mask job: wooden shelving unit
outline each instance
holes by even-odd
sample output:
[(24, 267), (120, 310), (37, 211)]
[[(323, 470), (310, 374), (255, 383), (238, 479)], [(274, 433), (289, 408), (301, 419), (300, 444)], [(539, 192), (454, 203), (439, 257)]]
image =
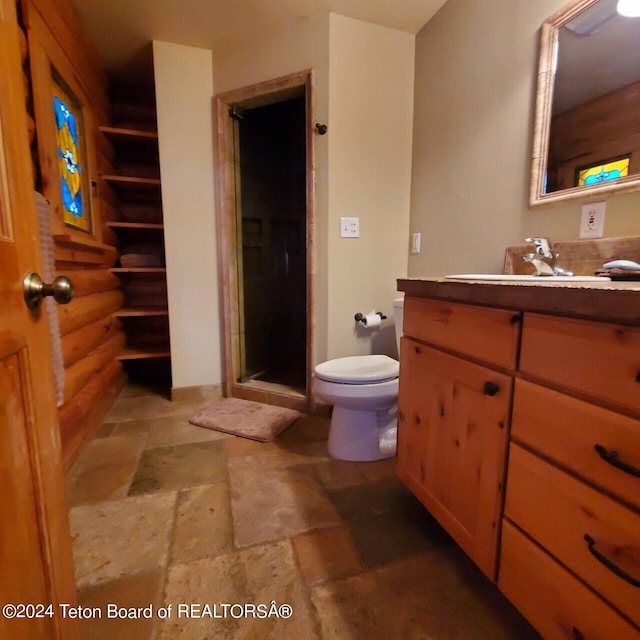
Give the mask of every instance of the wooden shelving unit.
[(155, 309), (151, 308), (134, 308), (124, 307), (113, 314), (117, 317), (123, 318), (130, 317), (141, 317), (164, 316), (168, 316), (168, 310), (164, 308)]
[(160, 347), (154, 348), (149, 346), (147, 349), (139, 348), (131, 349), (133, 348), (127, 348), (120, 354), (119, 358), (121, 361), (146, 359), (167, 358), (171, 355), (169, 351)]
[(126, 304), (114, 314), (122, 321), (127, 337), (127, 346), (119, 356), (131, 378), (170, 382), (170, 352), (166, 278), (166, 269), (164, 265), (164, 229), (162, 221), (161, 194), (158, 155), (158, 136), (151, 122), (137, 123), (128, 122), (121, 125), (101, 126), (100, 130), (113, 150), (114, 164), (101, 176), (119, 199), (120, 220), (107, 222), (105, 226), (118, 238), (119, 260), (111, 270), (121, 281)]

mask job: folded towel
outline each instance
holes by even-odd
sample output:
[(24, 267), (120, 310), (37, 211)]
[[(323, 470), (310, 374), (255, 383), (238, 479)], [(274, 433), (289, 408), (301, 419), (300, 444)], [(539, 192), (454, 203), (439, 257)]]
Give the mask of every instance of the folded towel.
[(595, 271), (595, 276), (606, 276), (614, 280), (640, 281), (640, 270), (634, 270), (615, 268), (606, 269), (602, 268)]

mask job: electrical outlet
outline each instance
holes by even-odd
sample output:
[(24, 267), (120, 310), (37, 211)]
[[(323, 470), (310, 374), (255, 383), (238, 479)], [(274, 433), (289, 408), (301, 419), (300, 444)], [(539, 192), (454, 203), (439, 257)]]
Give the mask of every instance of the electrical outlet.
[(411, 254), (419, 254), (421, 250), (421, 232), (411, 234)]
[(579, 234), (579, 238), (583, 239), (590, 238), (603, 238), (606, 207), (606, 202), (589, 203), (582, 206), (581, 221)]
[(340, 237), (347, 238), (359, 238), (359, 218), (355, 217), (340, 217)]

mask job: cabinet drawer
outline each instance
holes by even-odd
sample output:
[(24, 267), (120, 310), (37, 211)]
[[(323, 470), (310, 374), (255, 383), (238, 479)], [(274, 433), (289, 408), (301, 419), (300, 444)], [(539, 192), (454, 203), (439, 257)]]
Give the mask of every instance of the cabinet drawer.
[(524, 314), (520, 367), (521, 371), (565, 388), (589, 395), (636, 412), (640, 412), (640, 329), (618, 325), (585, 321), (533, 314)]
[(538, 451), (564, 467), (636, 508), (640, 510), (640, 420), (636, 420), (518, 378), (516, 382), (511, 435), (512, 439)]
[(640, 631), (630, 624), (601, 599), (505, 519), (502, 530), (502, 541), (498, 585), (500, 589), (546, 640), (564, 640), (580, 637), (591, 640), (610, 640), (614, 638), (629, 640), (640, 640)]
[(625, 507), (515, 444), (510, 446), (505, 509), (506, 516), (634, 623), (640, 626), (640, 587), (631, 583), (640, 580), (640, 515)]
[(403, 332), (406, 336), (466, 355), (472, 358), (507, 369), (515, 369), (520, 323), (520, 316), (519, 312), (444, 302), (419, 298), (406, 297), (404, 304)]

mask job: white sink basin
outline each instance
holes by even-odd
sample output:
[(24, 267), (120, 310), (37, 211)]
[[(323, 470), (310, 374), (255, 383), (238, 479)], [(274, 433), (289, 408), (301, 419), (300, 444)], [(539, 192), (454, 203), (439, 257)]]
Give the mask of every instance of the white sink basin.
[(540, 283), (565, 281), (566, 282), (601, 282), (611, 280), (607, 277), (591, 276), (546, 276), (524, 275), (490, 274), (472, 273), (466, 274), (455, 274), (444, 276), (448, 279), (466, 280), (501, 281), (535, 281)]

